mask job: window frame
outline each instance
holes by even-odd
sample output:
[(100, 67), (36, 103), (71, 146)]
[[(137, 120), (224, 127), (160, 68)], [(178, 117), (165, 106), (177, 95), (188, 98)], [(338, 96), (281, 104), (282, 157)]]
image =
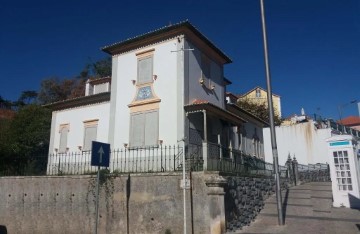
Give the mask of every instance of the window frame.
[(212, 62), (210, 58), (206, 55), (202, 53), (201, 56), (201, 79), (202, 79), (204, 84), (206, 84), (210, 85), (211, 79), (211, 70)]
[[(58, 153), (66, 153), (68, 149), (68, 144), (67, 146), (68, 140), (68, 133), (70, 130), (70, 125), (68, 124), (60, 124), (59, 129), (60, 138), (59, 139), (59, 144)], [(66, 140), (64, 149), (63, 150), (62, 143), (62, 138), (63, 140), (62, 135), (65, 128), (66, 134)]]
[[(144, 56), (138, 56), (137, 61), (137, 78), (136, 83), (138, 86), (148, 84), (153, 83), (154, 65), (154, 59), (153, 54), (147, 54)], [(139, 80), (140, 74), (140, 61), (145, 60), (147, 59), (151, 59), (150, 71), (149, 80), (141, 81)]]
[(92, 151), (91, 150), (91, 143), (88, 144), (90, 144), (89, 148), (86, 148), (87, 144), (86, 143), (86, 130), (87, 128), (91, 128), (95, 127), (96, 128), (95, 139), (91, 140), (91, 142), (97, 140), (97, 136), (98, 132), (97, 133), (98, 128), (98, 124), (99, 120), (97, 119), (92, 119), (94, 120), (89, 120), (83, 121), (84, 126), (83, 131), (83, 143), (82, 152)]
[(261, 98), (261, 90), (260, 89), (256, 89), (256, 93), (255, 94), (256, 98)]
[[(152, 147), (158, 147), (159, 145), (159, 109), (153, 109), (149, 110), (136, 112), (131, 113), (130, 116), (129, 137), (129, 149), (134, 149)], [(156, 143), (154, 144), (147, 144), (147, 138), (146, 131), (147, 125), (146, 118), (147, 114), (151, 114), (149, 113), (156, 113), (155, 128), (155, 133), (153, 141)], [(134, 145), (134, 140), (136, 143), (134, 136), (134, 128), (133, 117), (138, 115), (142, 117), (143, 125), (141, 130), (142, 134), (142, 143), (138, 145)], [(155, 123), (150, 123), (150, 127), (153, 124)]]

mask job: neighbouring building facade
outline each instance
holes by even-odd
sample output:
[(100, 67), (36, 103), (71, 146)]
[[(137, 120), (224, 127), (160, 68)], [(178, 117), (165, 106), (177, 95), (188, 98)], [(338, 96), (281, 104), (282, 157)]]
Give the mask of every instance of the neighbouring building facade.
[[(266, 106), (268, 105), (267, 98), (267, 91), (264, 89), (258, 86), (243, 94), (238, 96), (240, 100), (245, 100), (249, 101), (253, 103), (260, 104), (265, 104)], [(278, 95), (273, 93), (272, 95), (272, 99), (273, 103), (274, 113), (278, 115), (280, 119), (282, 117), (281, 110), (281, 97)]]
[(125, 148), (129, 150), (142, 149), (149, 147), (159, 147), (163, 145), (180, 145), (184, 148), (187, 155), (194, 151), (191, 147), (197, 148), (196, 152), (204, 156), (205, 166), (207, 157), (233, 157), (231, 153), (221, 148), (230, 149), (260, 158), (264, 158), (264, 152), (262, 128), (267, 124), (239, 108), (232, 101), (226, 100), (226, 88), (232, 83), (224, 77), (224, 65), (232, 62), (230, 58), (212, 43), (192, 25), (188, 21), (169, 26), (120, 42), (102, 48), (102, 50), (112, 56), (112, 78), (93, 79), (88, 81), (84, 97), (54, 103), (49, 105), (53, 110), (50, 145), (49, 153), (62, 153), (78, 151), (89, 151), (92, 140), (110, 143), (112, 149)]
[[(286, 162), (289, 155), (291, 158), (296, 157), (299, 164), (306, 164), (329, 163), (328, 150), (328, 144), (327, 139), (334, 136), (346, 134), (351, 135), (357, 140), (359, 141), (360, 137), (360, 131), (339, 124), (331, 120), (315, 121), (309, 117), (304, 115), (300, 115), (292, 118), (292, 121), (287, 124), (275, 127), (278, 153), (279, 160), (279, 164), (282, 165)], [(273, 162), (272, 153), (270, 129), (265, 127), (263, 131), (264, 136), (265, 158), (266, 162)]]

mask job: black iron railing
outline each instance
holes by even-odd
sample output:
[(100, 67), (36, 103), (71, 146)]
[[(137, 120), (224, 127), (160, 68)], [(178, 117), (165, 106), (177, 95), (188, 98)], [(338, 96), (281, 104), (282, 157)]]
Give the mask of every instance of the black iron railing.
[[(156, 146), (158, 147), (135, 148), (129, 148), (110, 151), (110, 164), (108, 169), (113, 173), (139, 173), (162, 172), (177, 171), (181, 166), (182, 159), (181, 155), (183, 151), (181, 146)], [(51, 175), (78, 174), (91, 174), (96, 172), (97, 167), (91, 166), (91, 151), (81, 152), (61, 154), (55, 154), (49, 155), (47, 174)]]
[[(163, 146), (140, 148), (128, 148), (110, 151), (110, 165), (107, 169), (112, 173), (144, 173), (161, 172), (182, 171), (184, 164), (186, 171), (218, 171), (232, 173), (244, 176), (272, 176), (274, 172), (273, 165), (259, 158), (247, 155), (238, 150), (226, 148), (216, 144), (204, 144), (200, 145), (192, 144), (188, 144), (184, 149), (179, 146)], [(51, 175), (68, 175), (95, 174), (98, 168), (91, 165), (91, 151), (71, 152), (29, 157), (1, 157), (0, 170), (0, 176), (18, 176)], [(304, 165), (299, 164), (298, 168), (301, 178), (307, 179), (316, 175), (320, 171), (329, 170), (324, 164)], [(280, 177), (284, 178), (288, 176), (287, 166), (279, 166)], [(185, 156), (185, 163), (182, 162)]]

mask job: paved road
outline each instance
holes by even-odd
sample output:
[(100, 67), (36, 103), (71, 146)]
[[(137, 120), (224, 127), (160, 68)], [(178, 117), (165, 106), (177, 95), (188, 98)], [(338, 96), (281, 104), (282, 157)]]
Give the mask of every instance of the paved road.
[(345, 208), (332, 208), (332, 198), (331, 183), (327, 182), (314, 182), (294, 187), (283, 193), (283, 207), (285, 219), (285, 226), (277, 226), (278, 221), (276, 201), (275, 195), (266, 200), (264, 208), (253, 223), (249, 226), (244, 227), (243, 230), (234, 233), (284, 233), (299, 234), (297, 233), (316, 234), (345, 234), (360, 233), (360, 210)]

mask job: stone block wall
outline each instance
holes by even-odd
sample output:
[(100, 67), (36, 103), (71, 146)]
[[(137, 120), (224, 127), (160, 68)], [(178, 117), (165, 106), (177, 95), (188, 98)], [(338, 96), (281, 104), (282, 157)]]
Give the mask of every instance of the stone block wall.
[[(266, 178), (233, 177), (227, 177), (227, 183), (225, 199), (225, 205), (227, 225), (227, 231), (234, 231), (242, 229), (243, 226), (248, 225), (255, 219), (258, 213), (262, 210), (264, 206), (264, 202), (266, 198), (275, 193), (275, 183), (274, 179)], [(282, 179), (281, 182), (281, 189), (288, 189), (288, 183), (286, 179)]]

